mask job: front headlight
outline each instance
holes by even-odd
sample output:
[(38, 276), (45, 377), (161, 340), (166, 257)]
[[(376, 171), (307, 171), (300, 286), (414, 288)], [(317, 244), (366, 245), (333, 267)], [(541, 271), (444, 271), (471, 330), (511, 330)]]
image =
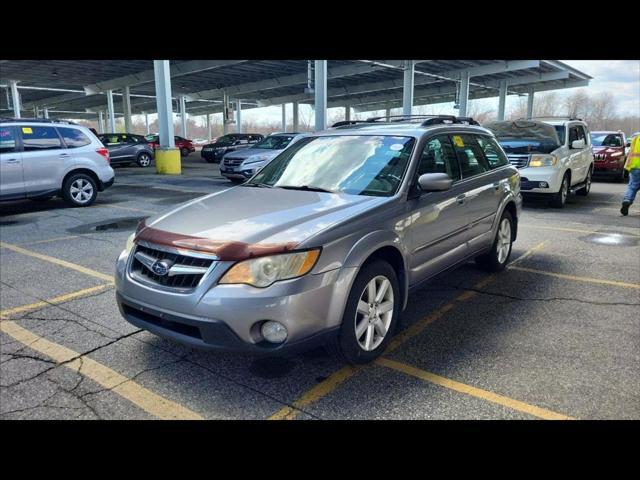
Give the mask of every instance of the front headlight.
[(613, 153), (609, 156), (614, 157), (618, 157), (624, 154), (622, 153), (624, 152), (619, 151), (614, 153)]
[(557, 157), (554, 155), (532, 155), (528, 167), (544, 167), (555, 166), (557, 162)]
[(247, 164), (259, 162), (267, 160), (269, 157), (266, 155), (258, 155), (250, 157), (244, 162)]
[(134, 240), (136, 233), (132, 233), (128, 238), (126, 242), (125, 248), (124, 252), (128, 255), (131, 250), (134, 246), (135, 245)]
[(247, 284), (261, 288), (268, 287), (277, 281), (295, 278), (305, 275), (313, 268), (316, 263), (320, 253), (320, 249), (260, 257), (239, 262), (229, 269), (223, 276), (219, 282), (221, 284)]

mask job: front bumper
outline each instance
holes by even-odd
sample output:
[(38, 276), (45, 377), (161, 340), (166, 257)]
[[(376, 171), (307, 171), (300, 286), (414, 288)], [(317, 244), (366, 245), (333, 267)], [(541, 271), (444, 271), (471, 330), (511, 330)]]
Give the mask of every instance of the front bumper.
[(204, 158), (209, 159), (218, 160), (222, 158), (226, 152), (223, 151), (219, 152), (213, 150), (209, 151), (207, 151), (201, 150), (201, 157)]
[(534, 168), (523, 168), (519, 170), (521, 177), (521, 192), (525, 195), (529, 193), (537, 193), (550, 194), (557, 193), (560, 189), (564, 171), (554, 167), (536, 167)]
[[(128, 274), (126, 255), (121, 255), (116, 266), (116, 284), (118, 305), (124, 318), (132, 324), (161, 336), (195, 347), (207, 349), (270, 353), (305, 347), (316, 342), (326, 341), (340, 325), (350, 285), (357, 272), (357, 268), (343, 268), (317, 274), (309, 274), (297, 279), (278, 282), (266, 288), (257, 288), (246, 285), (219, 285), (217, 281), (233, 262), (220, 262), (194, 290), (184, 293), (180, 293), (163, 290), (138, 282)], [(277, 321), (286, 326), (288, 333), (287, 341), (280, 344), (267, 343), (260, 335), (260, 324), (267, 320)]]

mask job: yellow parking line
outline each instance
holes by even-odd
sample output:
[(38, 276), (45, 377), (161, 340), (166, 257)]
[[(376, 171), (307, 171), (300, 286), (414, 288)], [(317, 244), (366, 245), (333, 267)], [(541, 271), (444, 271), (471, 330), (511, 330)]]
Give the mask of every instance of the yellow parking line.
[[(292, 407), (301, 408), (317, 401), (332, 392), (342, 383), (356, 374), (361, 368), (355, 368), (351, 366), (345, 366), (323, 381), (305, 393), (290, 406), (285, 407), (269, 417), (268, 420), (291, 420), (296, 418), (301, 411)], [(421, 333), (428, 325), (441, 317), (455, 306), (452, 302), (446, 304), (403, 331), (391, 340), (384, 354), (391, 352), (409, 339)], [(513, 261), (512, 265), (530, 256), (545, 247), (545, 242), (543, 241), (528, 250), (522, 255)], [(455, 302), (463, 302), (473, 297), (478, 293), (471, 291), (465, 291), (454, 299)], [(473, 289), (480, 289), (495, 279), (496, 275), (492, 274), (474, 285)]]
[(375, 361), (380, 365), (429, 382), (443, 387), (493, 403), (543, 419), (548, 420), (573, 420), (574, 418), (507, 397), (502, 395), (478, 388), (437, 375), (414, 367), (409, 365), (386, 358), (380, 358)]
[(85, 274), (111, 282), (113, 282), (113, 277), (77, 264), (39, 253), (26, 249), (16, 245), (0, 242), (0, 247), (4, 248), (35, 258), (42, 260), (67, 268), (72, 269)]
[(586, 277), (576, 276), (558, 273), (549, 272), (530, 268), (512, 266), (511, 269), (521, 271), (554, 277), (574, 281), (598, 284), (608, 285), (627, 288), (640, 289), (640, 284), (629, 283), (609, 280)]
[(80, 236), (78, 235), (72, 235), (70, 236), (56, 237), (48, 239), (30, 242), (23, 243), (21, 244), (22, 246), (39, 244), (53, 242), (67, 240), (80, 238)]
[(46, 301), (41, 301), (13, 308), (2, 310), (0, 312), (0, 319), (5, 319), (11, 316), (33, 310), (52, 305), (55, 305), (96, 293), (107, 289), (113, 286), (113, 283), (108, 283), (66, 294), (55, 297)]
[(151, 415), (161, 419), (186, 420), (199, 420), (203, 418), (196, 413), (177, 403), (167, 399), (147, 389), (130, 379), (90, 358), (72, 350), (43, 338), (18, 325), (13, 321), (8, 320), (0, 323), (0, 330), (26, 346), (48, 357), (70, 369), (81, 374), (102, 386), (120, 395)]

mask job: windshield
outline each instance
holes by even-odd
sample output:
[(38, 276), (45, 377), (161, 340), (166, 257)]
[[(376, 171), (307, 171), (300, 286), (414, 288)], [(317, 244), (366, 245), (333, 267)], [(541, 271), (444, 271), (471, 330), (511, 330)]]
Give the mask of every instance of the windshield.
[(215, 142), (216, 145), (225, 146), (232, 145), (238, 138), (237, 136), (231, 135), (224, 135), (226, 136), (219, 137)]
[(564, 125), (556, 125), (555, 128), (559, 139), (560, 145), (564, 145), (565, 139), (565, 132), (566, 130)]
[(356, 195), (389, 196), (395, 194), (403, 178), (415, 142), (413, 138), (397, 136), (359, 136), (344, 135), (334, 136), (311, 137), (300, 141), (280, 155), (260, 171), (246, 186), (261, 186), (323, 191)]
[(295, 135), (288, 136), (282, 135), (278, 135), (276, 136), (271, 136), (267, 137), (254, 145), (250, 148), (267, 149), (280, 150), (284, 149), (288, 146), (295, 136)]
[(623, 146), (622, 136), (618, 134), (613, 134), (593, 132), (591, 133), (592, 145), (595, 146), (619, 147)]
[(498, 139), (500, 144), (507, 154), (521, 154), (540, 153), (547, 154), (558, 148), (560, 146), (552, 142), (545, 141), (538, 138), (521, 138), (503, 137)]

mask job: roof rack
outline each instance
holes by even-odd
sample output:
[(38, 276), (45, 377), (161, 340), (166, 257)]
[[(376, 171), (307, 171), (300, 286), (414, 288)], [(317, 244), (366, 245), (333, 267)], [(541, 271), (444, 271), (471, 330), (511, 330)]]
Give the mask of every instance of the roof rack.
[(389, 116), (371, 117), (365, 120), (356, 120), (340, 121), (332, 125), (333, 128), (349, 125), (368, 123), (375, 123), (380, 121), (399, 122), (414, 120), (423, 120), (420, 126), (425, 126), (439, 124), (458, 124), (479, 125), (479, 123), (470, 117), (458, 117), (451, 115), (391, 115)]
[(56, 119), (40, 118), (24, 118), (4, 117), (0, 117), (0, 122), (9, 123), (27, 122), (48, 123), (57, 123), (66, 124), (77, 125), (77, 123), (69, 120)]
[(575, 117), (567, 116), (535, 116), (537, 117), (521, 118), (517, 119), (520, 120), (534, 120), (549, 119), (560, 120), (579, 121), (583, 121), (583, 119)]

